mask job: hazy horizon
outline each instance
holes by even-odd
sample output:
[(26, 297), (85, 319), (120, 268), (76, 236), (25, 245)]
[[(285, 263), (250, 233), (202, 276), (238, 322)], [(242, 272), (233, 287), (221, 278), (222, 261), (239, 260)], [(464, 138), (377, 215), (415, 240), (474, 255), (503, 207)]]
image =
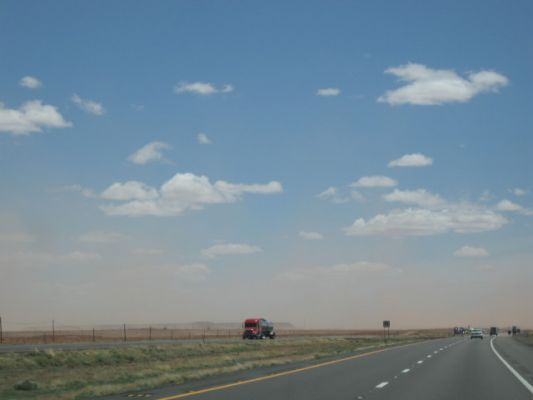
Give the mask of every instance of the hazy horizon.
[(0, 8), (0, 315), (5, 328), (48, 325), (52, 319), (60, 325), (187, 323), (194, 321), (237, 322), (251, 316), (289, 322), (300, 328), (380, 329), (383, 320), (391, 320), (393, 329), (515, 325), (533, 329), (533, 153), (533, 79), (531, 2), (349, 2), (304, 1), (242, 2), (35, 2), (6, 0)]

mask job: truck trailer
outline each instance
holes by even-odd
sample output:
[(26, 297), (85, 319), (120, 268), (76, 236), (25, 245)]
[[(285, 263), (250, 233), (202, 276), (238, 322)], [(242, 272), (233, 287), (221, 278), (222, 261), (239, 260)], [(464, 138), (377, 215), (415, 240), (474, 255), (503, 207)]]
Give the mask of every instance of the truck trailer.
[(274, 339), (276, 335), (274, 331), (274, 327), (272, 322), (267, 320), (263, 318), (249, 318), (244, 321), (243, 328), (243, 332), (242, 339), (263, 339), (267, 338)]

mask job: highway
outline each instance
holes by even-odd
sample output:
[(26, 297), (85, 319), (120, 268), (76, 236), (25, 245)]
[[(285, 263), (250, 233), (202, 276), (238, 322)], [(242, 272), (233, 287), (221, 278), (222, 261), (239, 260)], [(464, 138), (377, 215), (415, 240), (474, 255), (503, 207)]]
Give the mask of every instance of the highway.
[(518, 343), (510, 337), (497, 337), (493, 343), (487, 335), (483, 341), (466, 337), (442, 339), (393, 348), (361, 355), (274, 370), (255, 370), (142, 393), (123, 394), (108, 399), (122, 399), (135, 396), (164, 400), (190, 399), (195, 400), (270, 400), (274, 399), (309, 400), (340, 399), (352, 400), (365, 399), (398, 399), (402, 400), (455, 399), (533, 399), (533, 348)]

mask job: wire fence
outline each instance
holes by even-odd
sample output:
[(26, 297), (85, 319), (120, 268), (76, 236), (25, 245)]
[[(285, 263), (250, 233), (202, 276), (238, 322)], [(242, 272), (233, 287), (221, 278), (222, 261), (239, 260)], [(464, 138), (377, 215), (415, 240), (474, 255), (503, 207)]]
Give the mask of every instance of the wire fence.
[[(237, 339), (242, 337), (243, 330), (239, 328), (197, 328), (189, 329), (147, 326), (143, 327), (130, 327), (126, 324), (117, 327), (72, 329), (54, 329), (32, 330), (2, 331), (0, 344), (31, 344), (64, 343), (97, 342), (110, 342), (161, 341), (208, 340), (225, 339)], [(275, 331), (278, 337), (302, 337), (353, 336), (364, 337), (383, 336), (382, 330), (332, 330), (292, 329), (276, 329)], [(398, 331), (391, 332), (391, 336), (396, 336), (404, 333)]]

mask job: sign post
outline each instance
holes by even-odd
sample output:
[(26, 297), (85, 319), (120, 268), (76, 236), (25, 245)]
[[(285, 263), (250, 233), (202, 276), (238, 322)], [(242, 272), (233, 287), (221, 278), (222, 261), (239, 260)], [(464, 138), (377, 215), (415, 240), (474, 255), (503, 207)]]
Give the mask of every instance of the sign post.
[[(390, 320), (384, 320), (383, 322), (384, 336), (384, 340), (386, 344), (387, 342), (387, 341), (390, 337)], [(386, 334), (386, 328), (387, 330), (387, 337)]]

